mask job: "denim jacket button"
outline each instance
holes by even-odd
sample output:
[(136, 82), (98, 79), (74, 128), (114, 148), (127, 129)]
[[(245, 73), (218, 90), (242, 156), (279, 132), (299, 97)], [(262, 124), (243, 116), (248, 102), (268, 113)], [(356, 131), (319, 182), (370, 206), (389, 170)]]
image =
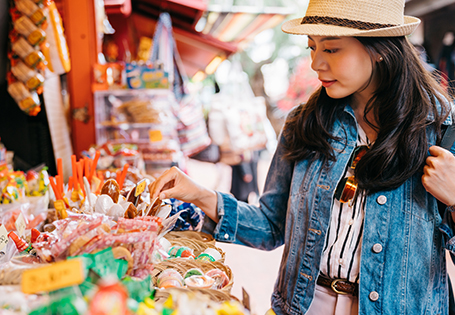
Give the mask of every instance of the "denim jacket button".
[(376, 291), (372, 291), (371, 293), (370, 291), (369, 297), (372, 302), (373, 300), (373, 302), (378, 300), (379, 299), (379, 295)]
[(379, 196), (377, 199), (377, 203), (381, 205), (384, 205), (387, 201), (387, 197), (383, 195)]
[(372, 249), (374, 253), (379, 253), (381, 252), (383, 248), (381, 244), (377, 243), (373, 245)]
[(228, 239), (229, 238), (229, 234), (227, 232), (224, 236), (225, 239)]

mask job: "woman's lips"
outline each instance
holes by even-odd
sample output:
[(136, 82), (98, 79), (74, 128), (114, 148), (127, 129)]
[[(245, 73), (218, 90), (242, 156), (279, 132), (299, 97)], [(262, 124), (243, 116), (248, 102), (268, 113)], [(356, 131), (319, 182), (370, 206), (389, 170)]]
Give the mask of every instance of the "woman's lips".
[(326, 88), (330, 87), (332, 85), (338, 81), (334, 80), (330, 81), (323, 80), (319, 80), (322, 82), (322, 86)]

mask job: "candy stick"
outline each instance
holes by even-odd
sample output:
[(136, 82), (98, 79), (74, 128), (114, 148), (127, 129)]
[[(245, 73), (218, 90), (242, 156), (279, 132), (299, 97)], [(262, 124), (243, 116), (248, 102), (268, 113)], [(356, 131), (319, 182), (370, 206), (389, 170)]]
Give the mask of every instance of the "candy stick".
[(97, 165), (97, 163), (99, 159), (100, 155), (100, 151), (96, 151), (95, 157), (91, 166), (91, 171), (88, 179), (90, 182), (92, 178), (95, 173)]
[(89, 158), (88, 157), (84, 157), (83, 162), (84, 160), (84, 176), (87, 177), (90, 175), (90, 169), (91, 163), (89, 162), (91, 162)]
[(122, 172), (120, 176), (120, 179), (118, 180), (119, 188), (122, 189), (124, 181), (124, 180), (126, 177), (127, 171), (129, 167), (129, 164), (125, 164), (123, 168)]
[(83, 175), (83, 161), (80, 161), (76, 163), (78, 172), (78, 182), (83, 193), (84, 197), (86, 196), (85, 189), (84, 190)]
[(54, 192), (54, 196), (55, 194), (56, 200), (62, 199), (61, 198), (61, 196), (59, 192), (56, 187), (56, 183), (54, 182), (54, 178), (51, 176), (49, 176), (49, 181)]
[[(58, 180), (57, 185), (61, 192), (63, 192), (63, 173), (62, 158), (58, 158), (57, 161), (57, 172), (59, 177)], [(57, 181), (57, 176), (56, 179)]]
[(74, 189), (78, 190), (79, 188), (77, 172), (76, 156), (74, 155), (72, 155), (71, 158), (72, 167), (72, 171), (73, 179)]
[(69, 176), (68, 185), (68, 191), (72, 189), (73, 189), (73, 176)]
[(56, 187), (59, 192), (60, 196), (63, 196), (63, 186), (60, 186), (59, 183), (63, 181), (62, 180), (60, 176), (61, 175), (56, 175), (55, 178), (56, 183)]

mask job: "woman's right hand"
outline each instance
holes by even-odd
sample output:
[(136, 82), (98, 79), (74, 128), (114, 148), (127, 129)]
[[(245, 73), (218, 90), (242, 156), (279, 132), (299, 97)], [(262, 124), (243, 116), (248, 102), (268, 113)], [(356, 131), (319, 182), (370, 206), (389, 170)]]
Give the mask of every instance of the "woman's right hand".
[(150, 196), (152, 200), (158, 197), (163, 200), (163, 199), (174, 198), (186, 202), (192, 203), (199, 207), (203, 212), (216, 222), (218, 222), (217, 207), (217, 195), (215, 191), (206, 188), (196, 183), (187, 175), (178, 168), (176, 167), (172, 167), (164, 172), (162, 175), (149, 185)]

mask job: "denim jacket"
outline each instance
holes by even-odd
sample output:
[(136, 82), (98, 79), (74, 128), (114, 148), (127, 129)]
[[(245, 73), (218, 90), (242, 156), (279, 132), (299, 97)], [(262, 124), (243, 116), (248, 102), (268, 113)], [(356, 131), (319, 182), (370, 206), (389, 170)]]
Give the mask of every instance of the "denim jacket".
[[(272, 307), (276, 314), (304, 314), (308, 309), (314, 296), (315, 282), (319, 273), (321, 257), (330, 220), (334, 190), (343, 175), (357, 140), (357, 125), (352, 108), (348, 104), (339, 119), (333, 125), (333, 135), (347, 139), (347, 143), (335, 141), (331, 143), (335, 151), (336, 161), (323, 168), (322, 162), (304, 160), (294, 163), (283, 159), (283, 145), (284, 137), (280, 135), (280, 140), (270, 166), (263, 193), (258, 207), (238, 201), (230, 195), (218, 192), (218, 213), (220, 220), (216, 226), (212, 220), (206, 218), (204, 230), (213, 233), (217, 241), (242, 244), (265, 250), (270, 250), (284, 244), (284, 249), (278, 276), (272, 297)], [(422, 173), (417, 173), (395, 190), (377, 192), (367, 196), (360, 266), (359, 301), (359, 314), (365, 315), (382, 314), (448, 314), (448, 286), (445, 249), (455, 254), (455, 240), (452, 229), (453, 223), (447, 210), (441, 219), (436, 199), (425, 190), (421, 182)], [(435, 135), (430, 133), (428, 147), (435, 143)], [(449, 117), (444, 124), (451, 124), (453, 118)], [(454, 146), (450, 151), (455, 152)]]

